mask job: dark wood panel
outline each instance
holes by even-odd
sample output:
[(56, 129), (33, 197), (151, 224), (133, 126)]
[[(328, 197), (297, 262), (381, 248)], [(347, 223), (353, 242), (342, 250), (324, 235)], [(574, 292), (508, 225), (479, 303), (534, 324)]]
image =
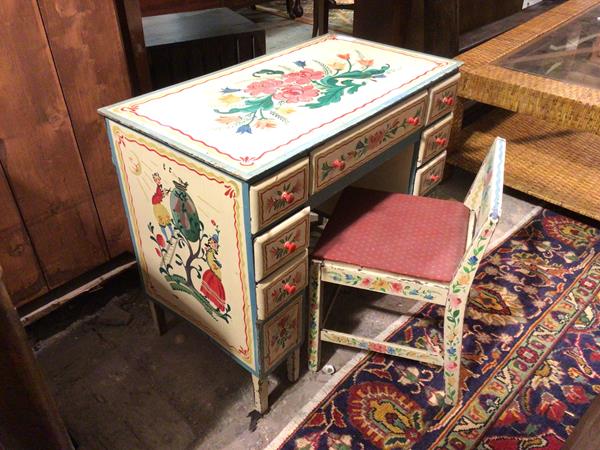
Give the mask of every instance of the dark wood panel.
[[(49, 286), (55, 287), (96, 266), (107, 260), (108, 254), (100, 225), (78, 150), (38, 8), (36, 0), (3, 0), (0, 5), (0, 94), (2, 113), (0, 124), (0, 137), (4, 145), (2, 164)], [(72, 59), (70, 65), (81, 65), (79, 61)], [(61, 2), (54, 6), (60, 8)]]
[(92, 193), (110, 256), (114, 257), (126, 251), (132, 251), (127, 222), (122, 204), (116, 173), (111, 160), (108, 140), (103, 121), (97, 112), (97, 108), (129, 98), (133, 95), (114, 2), (89, 0), (61, 0), (59, 8), (54, 0), (38, 0), (40, 9), (77, 143)]
[(140, 0), (141, 11), (143, 16), (150, 16), (170, 13), (191, 11), (229, 6), (226, 0)]
[(148, 61), (145, 44), (143, 25), (139, 0), (115, 0), (117, 7), (121, 32), (126, 54), (132, 88), (134, 95), (139, 95), (148, 92), (152, 89)]
[[(0, 165), (0, 205), (2, 205), (2, 212), (0, 216), (0, 236), (2, 236), (2, 243), (0, 247), (0, 265), (5, 267), (5, 281), (12, 300), (15, 306), (19, 306), (34, 298), (47, 292), (48, 288), (34, 251), (3, 170)], [(2, 152), (2, 145), (0, 141), (0, 152)], [(4, 159), (0, 155), (0, 160)]]
[(355, 0), (353, 32), (355, 36), (405, 48), (423, 51), (425, 43), (423, 30), (424, 26), (424, 0)]
[(431, 54), (452, 58), (459, 53), (459, 5), (457, 0), (425, 0), (424, 25), (424, 51)]
[(460, 22), (460, 34), (465, 33), (503, 18), (522, 10), (523, 0), (459, 0)]

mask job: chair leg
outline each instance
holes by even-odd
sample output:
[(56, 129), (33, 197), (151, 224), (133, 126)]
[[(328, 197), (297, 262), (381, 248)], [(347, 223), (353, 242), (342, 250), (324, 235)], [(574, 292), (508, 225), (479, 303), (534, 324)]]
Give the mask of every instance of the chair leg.
[(445, 403), (452, 406), (457, 404), (460, 398), (460, 377), (462, 346), (463, 330), (466, 298), (457, 298), (458, 303), (457, 307), (453, 307), (451, 301), (446, 307), (444, 321), (444, 369), (445, 391)]
[(310, 370), (315, 372), (319, 370), (320, 362), (321, 341), (320, 334), (322, 322), (321, 318), (322, 308), (321, 302), (323, 289), (321, 279), (321, 267), (322, 263), (319, 261), (313, 261), (311, 265), (309, 304), (308, 343), (309, 364), (308, 366)]

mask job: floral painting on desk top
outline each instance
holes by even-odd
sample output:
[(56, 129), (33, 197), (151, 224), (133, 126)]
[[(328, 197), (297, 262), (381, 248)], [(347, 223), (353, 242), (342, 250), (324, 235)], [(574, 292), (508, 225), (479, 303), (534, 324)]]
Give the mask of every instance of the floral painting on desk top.
[(368, 117), (404, 97), (412, 88), (424, 86), (431, 80), (457, 66), (452, 61), (353, 39), (331, 35), (299, 45), (279, 54), (267, 56), (113, 107), (111, 112), (134, 122), (151, 134), (158, 135), (175, 146), (180, 145), (237, 174), (248, 174), (269, 167), (270, 163), (308, 148)]

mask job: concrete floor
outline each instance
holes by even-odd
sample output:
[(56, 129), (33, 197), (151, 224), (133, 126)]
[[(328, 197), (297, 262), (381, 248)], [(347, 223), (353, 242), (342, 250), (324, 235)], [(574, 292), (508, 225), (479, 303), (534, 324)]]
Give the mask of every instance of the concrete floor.
[[(160, 338), (154, 330), (146, 300), (140, 290), (137, 275), (131, 271), (96, 292), (88, 294), (31, 326), (29, 332), (38, 357), (51, 385), (68, 428), (81, 449), (170, 449), (261, 449), (274, 438), (331, 377), (323, 373), (308, 373), (305, 367), (306, 355), (302, 356), (301, 379), (291, 386), (282, 367), (271, 376), (271, 411), (259, 421), (255, 432), (248, 431), (250, 420), (247, 416), (253, 407), (251, 378), (249, 374), (218, 348), (201, 332), (183, 320), (170, 315), (170, 330)], [(398, 314), (413, 306), (412, 302), (398, 303), (397, 299), (356, 290), (342, 289), (339, 294), (333, 316), (337, 319), (332, 328), (351, 330), (373, 337), (398, 319)], [(267, 44), (270, 52), (310, 38), (310, 26), (248, 11), (249, 17), (260, 20), (267, 29)], [(505, 195), (504, 215), (496, 235), (497, 240), (516, 228), (537, 207)], [(458, 172), (437, 190), (437, 196), (462, 199), (470, 182), (470, 176)], [(339, 369), (355, 355), (355, 351), (324, 344), (324, 361)], [(356, 305), (367, 305), (367, 310), (358, 315)]]

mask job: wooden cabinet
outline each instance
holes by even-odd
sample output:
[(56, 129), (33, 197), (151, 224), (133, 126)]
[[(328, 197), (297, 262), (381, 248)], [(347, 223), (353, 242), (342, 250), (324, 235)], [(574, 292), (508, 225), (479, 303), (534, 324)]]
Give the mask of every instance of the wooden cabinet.
[(4, 238), (0, 246), (0, 263), (5, 269), (5, 280), (14, 303), (20, 305), (68, 281), (131, 248), (116, 177), (112, 169), (110, 154), (106, 150), (107, 138), (95, 110), (101, 105), (128, 97), (131, 93), (118, 22), (113, 2), (98, 2), (91, 0), (65, 0), (58, 3), (47, 0), (33, 1), (5, 0), (0, 5), (0, 95), (3, 114), (0, 123), (0, 203), (3, 207), (0, 216), (0, 231)]

